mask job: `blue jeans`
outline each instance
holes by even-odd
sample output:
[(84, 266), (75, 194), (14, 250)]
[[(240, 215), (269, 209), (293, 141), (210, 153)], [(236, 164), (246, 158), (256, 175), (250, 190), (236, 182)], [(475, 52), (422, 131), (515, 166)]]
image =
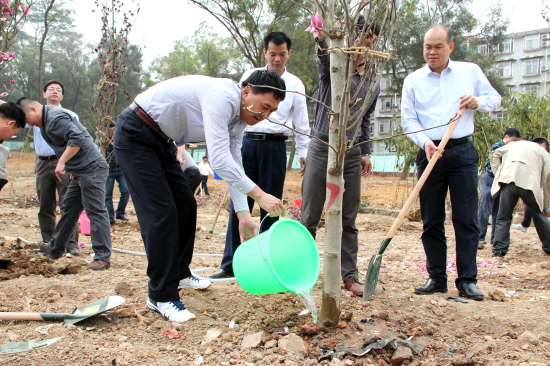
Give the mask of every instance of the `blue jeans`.
[(110, 221), (114, 223), (115, 217), (112, 196), (113, 196), (114, 184), (115, 180), (118, 182), (119, 188), (121, 194), (119, 202), (116, 213), (117, 217), (125, 214), (125, 209), (129, 200), (129, 191), (123, 174), (121, 169), (118, 167), (116, 168), (109, 168), (109, 173), (105, 185), (105, 205), (108, 211)]

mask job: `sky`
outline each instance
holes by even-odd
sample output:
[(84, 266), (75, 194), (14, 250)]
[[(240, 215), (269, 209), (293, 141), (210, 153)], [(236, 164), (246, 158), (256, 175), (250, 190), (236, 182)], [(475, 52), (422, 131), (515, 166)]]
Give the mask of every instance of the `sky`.
[[(172, 50), (174, 41), (192, 35), (201, 21), (207, 21), (220, 36), (228, 37), (230, 34), (221, 24), (205, 11), (185, 0), (140, 0), (141, 9), (130, 33), (130, 41), (142, 46), (144, 54), (144, 67), (148, 67), (155, 57), (166, 55)], [(541, 17), (542, 0), (502, 0), (503, 7), (510, 20), (509, 32), (519, 32), (549, 27), (547, 22)], [(101, 25), (98, 15), (92, 12), (96, 7), (93, 0), (74, 0), (70, 6), (75, 10), (75, 19), (76, 29), (88, 42), (94, 42), (100, 38), (100, 29)], [(497, 3), (497, 0), (473, 0), (470, 9), (476, 17), (482, 16), (491, 5)], [(132, 0), (126, 0), (125, 3), (129, 4)]]

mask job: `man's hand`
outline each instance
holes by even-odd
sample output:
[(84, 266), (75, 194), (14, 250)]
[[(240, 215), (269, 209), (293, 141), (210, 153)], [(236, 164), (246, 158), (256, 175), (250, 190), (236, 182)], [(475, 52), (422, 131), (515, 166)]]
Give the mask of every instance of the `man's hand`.
[(185, 163), (185, 158), (181, 157), (178, 157), (178, 161), (180, 162), (180, 167), (184, 167), (183, 166)]
[[(435, 154), (437, 147), (431, 140), (428, 140), (425, 144), (424, 148), (428, 161), (429, 162), (434, 154)], [(443, 152), (442, 151), (442, 154), (438, 157), (441, 158), (443, 154)]]
[(262, 193), (257, 201), (259, 206), (269, 213), (270, 217), (280, 216), (284, 216), (285, 212), (284, 206), (282, 201), (273, 196), (262, 191)]
[(464, 94), (459, 98), (461, 99), (459, 107), (459, 109), (464, 109), (462, 108), (470, 109), (474, 109), (478, 107), (479, 105), (478, 98), (470, 94)]
[(62, 181), (61, 177), (65, 174), (64, 166), (65, 168), (65, 163), (60, 160), (59, 160), (56, 166), (55, 170), (55, 174), (58, 180), (61, 182)]
[(364, 155), (366, 156), (362, 156), (361, 163), (361, 175), (364, 177), (366, 177), (372, 174), (372, 165), (371, 160), (369, 155)]
[(550, 211), (546, 211), (544, 212), (545, 216), (550, 218)]
[(241, 211), (236, 213), (239, 220), (239, 231), (241, 243), (242, 243), (252, 238), (258, 234), (258, 229), (259, 225), (251, 218), (250, 212), (246, 211)]
[(300, 165), (300, 176), (303, 177), (304, 175), (304, 168), (306, 160), (306, 158), (301, 158), (299, 159)]

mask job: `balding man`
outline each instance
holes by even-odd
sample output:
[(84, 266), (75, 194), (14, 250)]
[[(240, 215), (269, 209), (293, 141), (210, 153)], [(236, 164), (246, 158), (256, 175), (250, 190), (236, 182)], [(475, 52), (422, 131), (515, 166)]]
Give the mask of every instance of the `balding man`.
[(484, 296), (477, 288), (477, 272), (476, 259), (479, 235), (477, 220), (478, 198), (478, 165), (479, 156), (475, 148), (472, 136), (474, 129), (474, 110), (485, 112), (493, 111), (500, 105), (501, 97), (491, 85), (479, 67), (473, 63), (451, 61), (450, 56), (454, 48), (452, 30), (443, 25), (429, 27), (424, 38), (424, 57), (427, 64), (407, 77), (404, 82), (402, 97), (402, 128), (420, 148), (416, 161), (420, 178), (449, 126), (422, 131), (445, 124), (454, 116), (459, 108), (466, 110), (445, 148), (445, 152), (435, 166), (420, 192), (420, 204), (424, 230), (422, 240), (426, 255), (429, 278), (423, 286), (415, 289), (415, 293), (424, 295), (448, 291), (446, 270), (447, 248), (444, 225), (445, 217), (445, 199), (449, 190), (453, 212), (452, 218), (456, 241), (456, 260), (458, 276), (455, 283), (459, 291), (460, 296), (476, 300), (483, 300)]

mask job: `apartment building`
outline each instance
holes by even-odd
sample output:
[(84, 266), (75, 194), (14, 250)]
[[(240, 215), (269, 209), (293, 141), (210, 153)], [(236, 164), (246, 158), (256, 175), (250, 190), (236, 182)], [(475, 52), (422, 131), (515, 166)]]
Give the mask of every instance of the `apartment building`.
[[(504, 41), (499, 45), (497, 56), (496, 67), (499, 74), (503, 79), (510, 91), (530, 93), (546, 94), (550, 92), (549, 58), (550, 46), (550, 28), (545, 28), (523, 32), (506, 34)], [(383, 90), (387, 87), (388, 77), (382, 74), (381, 87), (382, 91), (376, 108), (372, 126), (373, 135), (380, 138), (386, 137), (390, 133), (391, 121), (394, 116), (399, 114), (400, 106), (399, 95), (388, 94)], [(387, 153), (384, 142), (374, 143), (373, 153)], [(481, 45), (477, 47), (477, 53), (488, 53), (487, 45)], [(495, 111), (493, 115), (498, 118), (504, 118), (502, 111)]]

